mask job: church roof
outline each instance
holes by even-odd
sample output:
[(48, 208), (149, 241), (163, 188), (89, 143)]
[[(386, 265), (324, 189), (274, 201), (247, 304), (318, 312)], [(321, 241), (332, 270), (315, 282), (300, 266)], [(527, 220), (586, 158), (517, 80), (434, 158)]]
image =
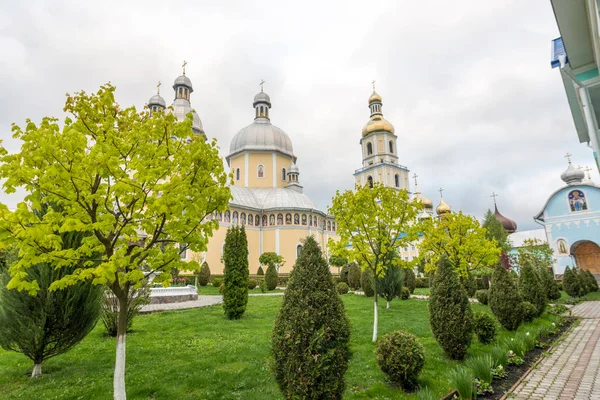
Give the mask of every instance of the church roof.
[(269, 120), (265, 118), (258, 118), (251, 124), (240, 130), (231, 141), (229, 158), (236, 154), (246, 150), (265, 151), (276, 151), (294, 157), (292, 141), (289, 136), (281, 129), (271, 124)]
[(534, 216), (534, 220), (539, 221), (544, 221), (544, 212), (550, 202), (554, 197), (558, 193), (563, 190), (568, 188), (571, 189), (577, 186), (587, 186), (593, 188), (600, 189), (600, 187), (592, 182), (588, 181), (586, 182), (579, 183), (575, 185), (570, 184), (562, 187), (554, 191), (547, 199), (545, 203), (540, 212), (539, 212)]
[(494, 214), (496, 219), (502, 224), (505, 231), (509, 233), (513, 233), (516, 232), (517, 228), (517, 224), (512, 220), (504, 216), (499, 212), (496, 203), (495, 206), (495, 212)]
[(281, 210), (298, 210), (315, 211), (326, 214), (317, 209), (315, 205), (307, 195), (288, 188), (251, 188), (235, 185), (230, 187), (231, 193), (234, 199), (230, 202), (230, 206), (236, 206), (251, 209), (258, 211)]
[(525, 240), (530, 239), (536, 239), (540, 240), (545, 243), (547, 243), (546, 233), (544, 229), (534, 229), (536, 230), (521, 231), (513, 233), (508, 236), (513, 248), (518, 248), (523, 246)]

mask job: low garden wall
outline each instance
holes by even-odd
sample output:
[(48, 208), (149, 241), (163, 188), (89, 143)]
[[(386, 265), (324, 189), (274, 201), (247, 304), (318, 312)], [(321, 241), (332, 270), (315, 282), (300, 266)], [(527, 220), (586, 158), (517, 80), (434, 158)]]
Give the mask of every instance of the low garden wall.
[(159, 304), (174, 303), (197, 300), (198, 296), (196, 287), (192, 285), (177, 287), (159, 287), (151, 288), (150, 299), (150, 304)]

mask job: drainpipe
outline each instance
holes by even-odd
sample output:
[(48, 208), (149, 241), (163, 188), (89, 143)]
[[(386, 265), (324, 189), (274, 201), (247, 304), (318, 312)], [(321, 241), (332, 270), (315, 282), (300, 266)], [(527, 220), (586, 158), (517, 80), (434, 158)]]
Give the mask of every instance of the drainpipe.
[(593, 150), (593, 154), (597, 169), (600, 173), (600, 165), (598, 157), (598, 153), (600, 153), (600, 145), (598, 139), (598, 131), (595, 126), (594, 119), (592, 113), (587, 89), (585, 87), (581, 87), (577, 89), (582, 105), (584, 117), (588, 131), (590, 140), (588, 144), (591, 148)]

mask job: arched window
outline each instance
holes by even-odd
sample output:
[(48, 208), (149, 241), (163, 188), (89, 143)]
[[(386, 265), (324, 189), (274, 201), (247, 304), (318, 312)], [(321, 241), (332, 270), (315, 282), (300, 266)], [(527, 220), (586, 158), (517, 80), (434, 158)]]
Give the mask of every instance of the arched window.
[(390, 140), (389, 143), (389, 152), (393, 154), (394, 153), (393, 146), (393, 141)]
[(267, 221), (268, 223), (268, 217), (265, 215), (263, 215), (262, 218), (262, 226), (266, 226), (268, 225)]
[(225, 212), (224, 221), (225, 222), (229, 223), (230, 221), (230, 211), (228, 210)]
[(329, 220), (327, 223), (327, 231), (331, 231), (331, 223)]
[(277, 224), (279, 225), (283, 225), (283, 213), (282, 215), (281, 213), (277, 215)]
[(238, 223), (238, 212), (236, 211), (234, 211), (232, 215), (232, 221), (235, 225), (236, 224)]
[[(243, 211), (240, 215), (240, 221), (241, 225), (246, 225), (246, 215)], [(251, 218), (251, 215), (250, 216)]]
[(284, 167), (282, 170), (282, 180), (285, 181), (286, 181), (286, 170)]
[(295, 213), (294, 216), (294, 223), (295, 225), (299, 225), (300, 223), (300, 219), (299, 214)]
[(400, 185), (399, 179), (399, 175), (397, 174), (395, 174), (395, 187), (397, 187), (397, 189)]
[(372, 155), (373, 151), (372, 143), (370, 142), (368, 143), (367, 144), (367, 155)]
[(253, 214), (248, 214), (248, 225), (250, 226), (254, 225), (254, 219)]
[(264, 166), (262, 165), (258, 165), (257, 170), (257, 177), (260, 178), (264, 178)]
[(303, 246), (300, 244), (298, 244), (296, 250), (297, 257), (299, 257), (301, 251)]
[(286, 226), (287, 225), (293, 224), (292, 223), (292, 215), (289, 213), (287, 213), (285, 217)]
[(372, 176), (368, 176), (367, 180), (368, 182), (369, 187), (372, 188), (373, 188), (373, 180)]
[(275, 215), (273, 214), (271, 214), (269, 218), (269, 225), (273, 226), (274, 224), (275, 226)]
[(238, 167), (236, 170), (236, 180), (239, 181), (240, 179), (240, 170)]
[[(259, 226), (260, 224), (260, 218), (258, 214), (256, 214), (255, 219), (255, 226)], [(265, 224), (266, 226), (266, 215), (264, 218)]]
[(307, 225), (307, 218), (306, 214), (303, 214), (302, 217), (302, 225)]

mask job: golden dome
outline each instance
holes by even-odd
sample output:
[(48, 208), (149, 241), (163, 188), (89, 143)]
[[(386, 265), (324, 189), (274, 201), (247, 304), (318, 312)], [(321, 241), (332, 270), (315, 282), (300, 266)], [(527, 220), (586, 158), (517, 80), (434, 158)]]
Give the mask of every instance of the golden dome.
[(374, 89), (373, 92), (371, 96), (369, 98), (369, 104), (373, 103), (374, 102), (382, 102), (382, 98)]
[(433, 205), (432, 200), (431, 200), (425, 196), (420, 192), (416, 192), (415, 194), (415, 198), (416, 198), (423, 204), (423, 208), (426, 209), (433, 209)]
[(388, 121), (383, 118), (380, 114), (374, 114), (370, 119), (367, 124), (363, 127), (362, 132), (363, 137), (368, 135), (371, 133), (379, 131), (385, 131), (394, 134), (394, 128), (392, 124)]
[(441, 216), (441, 215), (448, 214), (451, 212), (451, 207), (445, 202), (443, 198), (441, 198), (440, 203), (437, 207), (436, 209), (436, 213)]

